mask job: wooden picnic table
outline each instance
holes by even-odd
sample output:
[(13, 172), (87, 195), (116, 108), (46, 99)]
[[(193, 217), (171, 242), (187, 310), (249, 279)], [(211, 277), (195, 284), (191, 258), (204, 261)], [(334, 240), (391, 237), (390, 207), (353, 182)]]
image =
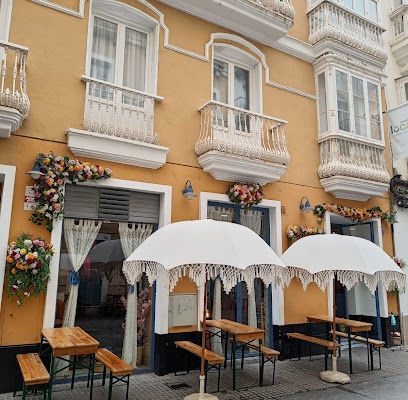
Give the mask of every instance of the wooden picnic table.
[[(230, 320), (224, 319), (218, 320), (206, 320), (206, 324), (207, 328), (216, 328), (226, 333), (225, 354), (225, 359), (227, 358), (228, 338), (230, 333), (232, 336), (232, 346), (233, 390), (236, 390), (236, 354), (237, 342), (244, 344), (250, 344), (256, 341), (259, 352), (261, 352), (261, 348), (265, 333), (264, 329), (257, 328)], [(263, 371), (262, 370), (263, 366), (261, 362), (259, 364), (259, 385), (262, 386)], [(212, 335), (216, 335), (216, 333), (211, 333)]]
[[(92, 400), (93, 382), (95, 355), (100, 343), (80, 327), (61, 327), (59, 328), (50, 328), (41, 330), (42, 339), (41, 346), (47, 342), (51, 349), (50, 384), (49, 382), (48, 400), (52, 399), (52, 384), (57, 373), (64, 369), (68, 368), (72, 365), (73, 369), (72, 373), (71, 390), (74, 385), (75, 371), (78, 366), (87, 369), (90, 373), (91, 378), (90, 391), (90, 400)], [(64, 364), (62, 368), (56, 361), (58, 359), (62, 359)], [(70, 360), (70, 356), (73, 356), (73, 360)]]
[[(349, 370), (352, 375), (352, 354), (351, 347), (352, 333), (365, 332), (367, 343), (368, 365), (370, 370), (370, 353), (368, 341), (368, 333), (372, 328), (372, 323), (361, 321), (347, 319), (343, 318), (335, 317), (335, 321), (336, 325), (342, 325), (346, 327), (348, 337), (349, 353)], [(308, 322), (325, 322), (329, 324), (333, 324), (333, 317), (325, 315), (316, 315), (312, 316), (306, 316)], [(332, 327), (333, 331), (335, 331), (337, 327)]]

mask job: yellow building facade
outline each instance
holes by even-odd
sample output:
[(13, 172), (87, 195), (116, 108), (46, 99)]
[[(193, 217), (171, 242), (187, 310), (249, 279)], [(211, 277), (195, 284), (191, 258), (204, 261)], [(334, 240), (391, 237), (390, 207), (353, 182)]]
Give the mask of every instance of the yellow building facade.
[[(76, 0), (0, 0), (0, 53), (2, 57), (0, 96), (0, 257), (5, 261), (8, 243), (25, 232), (51, 243), (55, 250), (47, 292), (37, 297), (29, 296), (21, 307), (9, 296), (5, 262), (0, 265), (0, 354), (12, 358), (13, 354), (35, 348), (41, 340), (41, 329), (60, 325), (70, 294), (70, 277), (73, 267), (69, 253), (67, 221), (88, 220), (101, 224), (89, 252), (105, 242), (122, 240), (119, 226), (148, 227), (153, 231), (170, 222), (210, 218), (245, 224), (247, 219), (279, 256), (292, 243), (287, 234), (288, 226), (317, 228), (330, 232), (362, 236), (373, 241), (393, 256), (392, 225), (379, 215), (361, 224), (327, 210), (320, 222), (316, 214), (302, 210), (299, 205), (341, 205), (347, 208), (390, 210), (388, 187), (391, 171), (391, 158), (382, 113), (385, 101), (382, 91), (383, 71), (386, 61), (381, 40), (381, 10), (377, 2), (366, 2), (363, 11), (348, 8), (344, 1), (301, 0), (267, 1), (237, 0), (218, 1)], [(109, 321), (111, 342), (100, 343), (120, 352), (126, 310), (120, 299), (128, 292), (120, 266), (126, 255), (102, 259), (98, 249), (81, 264), (75, 324), (99, 331), (103, 319)], [(87, 162), (113, 171), (110, 179), (62, 183), (65, 213), (52, 221), (52, 231), (30, 221), (35, 202), (29, 189), (39, 181), (26, 174), (41, 154)], [(296, 325), (306, 325), (306, 314), (330, 313), (330, 295), (311, 285), (305, 292), (295, 279), (287, 289), (260, 287), (257, 296), (257, 323), (267, 330), (269, 345), (284, 352), (284, 333)], [(148, 289), (152, 304), (146, 319), (142, 367), (163, 374), (173, 371), (171, 343), (181, 337), (196, 340), (200, 321), (168, 322), (169, 294), (142, 281), (139, 289)], [(396, 307), (396, 296), (379, 290), (377, 306), (362, 287), (347, 293), (340, 291), (346, 315), (367, 319), (385, 329), (388, 311)], [(249, 210), (232, 203), (227, 194), (228, 186), (236, 182), (261, 184), (264, 200)], [(231, 294), (222, 297), (222, 315), (248, 322), (248, 300), (244, 283)], [(171, 295), (197, 295), (198, 288), (184, 277)], [(182, 193), (191, 183), (196, 196), (188, 200)], [(3, 373), (0, 392), (12, 391)], [(85, 324), (88, 319), (97, 321), (92, 328)]]

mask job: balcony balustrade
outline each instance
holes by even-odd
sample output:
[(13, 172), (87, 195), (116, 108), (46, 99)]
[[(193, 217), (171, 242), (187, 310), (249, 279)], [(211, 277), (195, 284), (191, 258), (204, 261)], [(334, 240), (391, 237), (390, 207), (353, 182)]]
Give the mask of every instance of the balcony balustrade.
[(320, 165), (318, 169), (318, 174), (321, 180), (321, 183), (327, 192), (333, 193), (336, 197), (364, 201), (371, 197), (378, 196), (382, 196), (388, 189), (388, 185), (390, 178), (386, 168), (383, 147), (339, 137), (331, 137), (320, 142)]
[(156, 96), (89, 77), (81, 77), (86, 83), (86, 95), (83, 126), (83, 130), (71, 129), (67, 131), (69, 148), (76, 155), (101, 158), (107, 160), (150, 168), (159, 168), (165, 163), (168, 149), (157, 145), (159, 139), (157, 134), (154, 130), (154, 107), (156, 101), (162, 101), (162, 97)]
[(378, 25), (354, 13), (350, 10), (333, 3), (327, 1), (320, 4), (309, 13), (310, 30), (309, 43), (320, 49), (318, 52), (320, 56), (330, 50), (348, 56), (352, 53), (354, 57), (366, 61), (371, 59), (375, 63), (386, 64), (387, 54), (383, 44), (382, 33), (385, 30)]
[(393, 41), (391, 44), (391, 50), (399, 66), (403, 68), (403, 72), (406, 73), (408, 70), (408, 0), (404, 0), (397, 3), (398, 7), (396, 7), (390, 16), (391, 21), (393, 29)]
[(263, 184), (278, 180), (285, 171), (290, 160), (290, 156), (287, 150), (284, 129), (286, 121), (227, 105), (214, 101), (210, 101), (201, 108), (201, 124), (199, 138), (195, 146), (195, 151), (204, 170), (210, 173), (216, 179), (231, 181), (242, 180), (255, 181)]
[(27, 117), (30, 107), (30, 103), (26, 91), (26, 61), (28, 53), (28, 48), (18, 45), (3, 41), (0, 41), (0, 69), (1, 73), (0, 92), (0, 137), (7, 138), (21, 126), (23, 120)]

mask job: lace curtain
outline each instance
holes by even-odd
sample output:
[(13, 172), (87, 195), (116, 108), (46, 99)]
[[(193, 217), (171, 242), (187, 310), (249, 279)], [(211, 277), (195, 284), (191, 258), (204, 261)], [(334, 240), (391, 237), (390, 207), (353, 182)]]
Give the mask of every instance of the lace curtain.
[[(240, 210), (240, 217), (241, 225), (245, 226), (254, 231), (257, 235), (261, 235), (262, 219), (262, 211), (246, 210)], [(248, 325), (250, 326), (257, 327), (256, 304), (254, 285), (254, 283), (247, 282), (247, 286), (252, 285), (252, 290), (248, 292)]]
[[(217, 206), (213, 206), (208, 208), (208, 218), (212, 219), (216, 221), (223, 221), (232, 223), (235, 218), (235, 210), (231, 208)], [(221, 319), (221, 280), (216, 277), (215, 281), (213, 297), (213, 307), (212, 314), (214, 319)], [(223, 350), (221, 342), (221, 333), (220, 329), (215, 328), (211, 328), (211, 330), (214, 335), (212, 338), (212, 348), (214, 352), (218, 354), (223, 355)]]
[[(127, 297), (127, 301), (126, 320), (122, 354), (122, 359), (136, 368), (137, 350), (137, 294), (134, 286), (131, 284)], [(153, 231), (155, 225), (149, 224), (138, 224), (122, 222), (123, 223), (119, 223), (119, 231), (120, 239), (125, 258), (126, 260), (133, 252)]]
[(74, 270), (71, 274), (71, 281), (70, 290), (65, 310), (63, 325), (65, 327), (73, 327), (75, 322), (78, 295), (79, 277), (79, 271), (85, 260), (96, 238), (102, 224), (101, 221), (82, 220), (77, 221), (72, 219), (66, 219), (64, 222), (64, 234), (69, 258)]

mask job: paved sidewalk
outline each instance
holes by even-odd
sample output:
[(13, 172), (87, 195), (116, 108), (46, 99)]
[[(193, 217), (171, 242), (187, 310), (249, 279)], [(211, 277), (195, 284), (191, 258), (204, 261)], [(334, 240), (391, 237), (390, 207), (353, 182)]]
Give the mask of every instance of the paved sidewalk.
[[(327, 383), (320, 379), (319, 374), (324, 368), (324, 355), (312, 356), (312, 361), (307, 357), (297, 360), (276, 361), (276, 368), (275, 385), (271, 385), (272, 365), (265, 366), (264, 387), (257, 387), (258, 379), (258, 363), (256, 358), (246, 361), (243, 370), (237, 369), (237, 391), (232, 391), (232, 372), (229, 366), (221, 371), (221, 391), (216, 394), (217, 371), (213, 370), (209, 372), (208, 391), (213, 393), (221, 400), (260, 400), (277, 399), (297, 393), (315, 391), (341, 385)], [(179, 400), (192, 393), (197, 393), (199, 388), (199, 371), (193, 371), (188, 374), (175, 376), (174, 373), (163, 376), (158, 376), (153, 373), (134, 374), (131, 378), (129, 400), (157, 400), (162, 399)], [(365, 347), (353, 348), (353, 374), (351, 378), (352, 383), (364, 383), (375, 382), (384, 378), (408, 375), (408, 348), (397, 347), (381, 349), (382, 363), (382, 370), (367, 371), (367, 351)], [(89, 390), (84, 381), (75, 382), (75, 387), (72, 391), (69, 384), (59, 384), (54, 386), (52, 400), (89, 400)], [(93, 400), (107, 399), (108, 393), (108, 386), (101, 387), (101, 379), (94, 380)], [(126, 388), (121, 382), (113, 387), (112, 400), (124, 400)], [(338, 360), (338, 371), (348, 372), (348, 352), (342, 349), (341, 356)], [(12, 393), (0, 394), (0, 400), (9, 400), (13, 399)], [(31, 400), (42, 400), (42, 395), (27, 397)], [(374, 354), (375, 368), (378, 368), (378, 353)], [(15, 398), (21, 398), (21, 392), (18, 392)]]

